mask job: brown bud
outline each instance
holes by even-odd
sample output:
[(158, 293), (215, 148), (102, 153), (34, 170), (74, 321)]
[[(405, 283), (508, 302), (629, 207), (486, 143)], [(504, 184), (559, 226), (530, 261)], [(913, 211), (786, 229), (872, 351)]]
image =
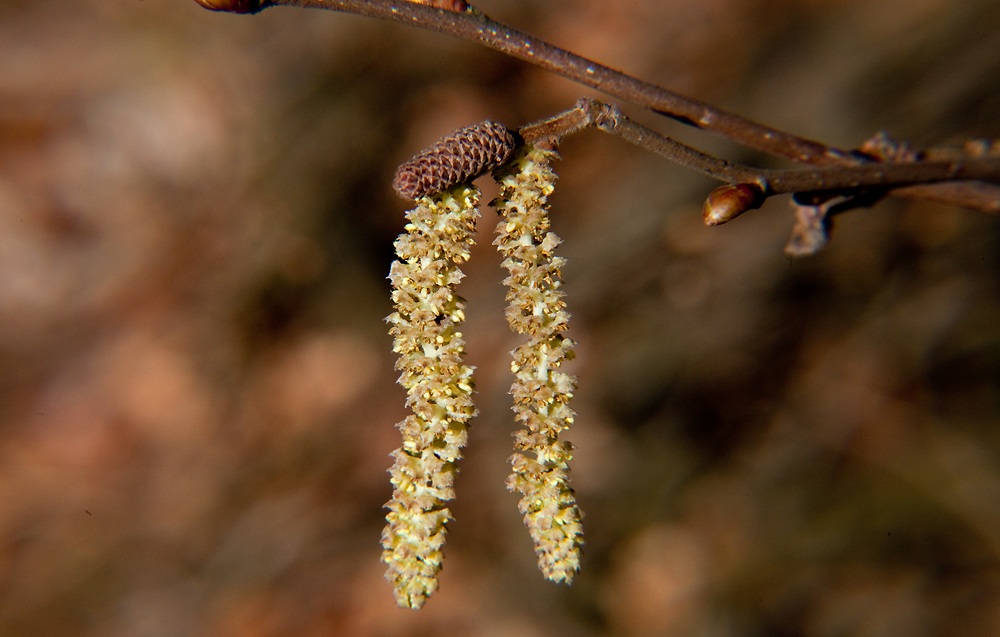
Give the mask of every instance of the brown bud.
[(243, 14), (248, 13), (254, 13), (262, 9), (262, 0), (194, 0), (199, 4), (205, 8), (214, 11), (230, 12)]
[(738, 184), (718, 187), (709, 194), (703, 206), (703, 218), (706, 225), (713, 226), (720, 225), (729, 221), (749, 210), (759, 208), (766, 198), (761, 188), (755, 184)]
[(451, 186), (471, 180), (503, 163), (510, 155), (515, 145), (514, 134), (501, 124), (486, 121), (457, 130), (401, 165), (397, 170), (392, 186), (401, 197), (412, 200), (447, 189)]
[(455, 12), (463, 12), (467, 10), (469, 6), (464, 0), (410, 0), (413, 2), (430, 6), (437, 8)]

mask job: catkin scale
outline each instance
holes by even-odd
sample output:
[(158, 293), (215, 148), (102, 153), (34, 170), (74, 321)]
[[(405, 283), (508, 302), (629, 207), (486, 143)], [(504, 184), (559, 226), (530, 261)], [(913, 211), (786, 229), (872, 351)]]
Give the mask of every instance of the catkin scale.
[(503, 125), (495, 122), (485, 121), (475, 125), (459, 129), (401, 165), (397, 170), (392, 186), (402, 198), (413, 200), (442, 191), (456, 184), (467, 182), (495, 168), (508, 159), (516, 144), (514, 134)]

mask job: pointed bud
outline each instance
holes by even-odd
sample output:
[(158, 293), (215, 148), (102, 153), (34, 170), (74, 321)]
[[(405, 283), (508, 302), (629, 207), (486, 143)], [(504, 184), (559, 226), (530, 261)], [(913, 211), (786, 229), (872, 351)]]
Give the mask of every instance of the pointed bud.
[(713, 226), (720, 225), (729, 221), (749, 210), (759, 208), (765, 199), (764, 193), (757, 184), (738, 184), (718, 187), (709, 194), (703, 206), (703, 218), (706, 225)]

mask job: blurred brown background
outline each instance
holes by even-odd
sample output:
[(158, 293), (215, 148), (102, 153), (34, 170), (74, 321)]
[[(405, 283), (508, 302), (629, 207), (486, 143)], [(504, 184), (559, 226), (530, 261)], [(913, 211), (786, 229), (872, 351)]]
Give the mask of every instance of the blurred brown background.
[[(120, 637), (386, 635), (660, 635), (895, 636), (1000, 635), (1000, 218), (939, 205), (890, 201), (837, 218), (832, 245), (817, 257), (791, 263), (781, 252), (793, 219), (785, 197), (722, 228), (704, 228), (698, 210), (712, 183), (593, 131), (566, 141), (554, 203), (554, 228), (563, 238), (572, 336), (579, 341), (575, 481), (588, 535), (583, 571), (571, 588), (543, 581), (505, 479), (510, 448), (509, 352), (519, 342), (506, 329), (500, 260), (490, 245), (496, 213), (484, 208), (481, 237), (460, 291), (468, 300), (468, 359), (477, 369), (479, 410), (460, 477), (440, 591), (418, 612), (396, 609), (378, 557), (390, 461), (404, 407), (384, 318), (391, 310), (386, 276), (406, 205), (389, 188), (395, 165), (451, 129), (489, 118), (516, 126), (568, 107), (589, 90), (457, 40), (345, 14), (274, 8), (256, 16), (213, 14), (186, 0), (0, 0), (0, 635)], [(802, 135), (853, 148), (879, 129), (922, 146), (1000, 135), (1000, 4), (995, 0), (483, 0), (479, 6), (494, 17), (615, 67)], [(643, 121), (729, 159), (767, 163), (723, 141), (631, 109)]]

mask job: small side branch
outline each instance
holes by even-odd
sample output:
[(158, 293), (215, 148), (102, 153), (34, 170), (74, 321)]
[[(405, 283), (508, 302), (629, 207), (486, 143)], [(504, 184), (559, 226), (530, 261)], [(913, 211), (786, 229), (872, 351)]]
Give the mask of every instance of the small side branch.
[(728, 162), (676, 141), (630, 119), (615, 106), (584, 98), (571, 109), (552, 118), (523, 127), (520, 132), (525, 141), (534, 142), (548, 138), (555, 140), (588, 127), (594, 127), (704, 175), (730, 184), (753, 183), (760, 187), (765, 196), (790, 193), (827, 192), (878, 188), (886, 190), (916, 184), (929, 184), (935, 182), (974, 180), (1000, 182), (1000, 156), (972, 157), (959, 156), (948, 160), (892, 162), (871, 161), (859, 165), (780, 170), (755, 168)]

